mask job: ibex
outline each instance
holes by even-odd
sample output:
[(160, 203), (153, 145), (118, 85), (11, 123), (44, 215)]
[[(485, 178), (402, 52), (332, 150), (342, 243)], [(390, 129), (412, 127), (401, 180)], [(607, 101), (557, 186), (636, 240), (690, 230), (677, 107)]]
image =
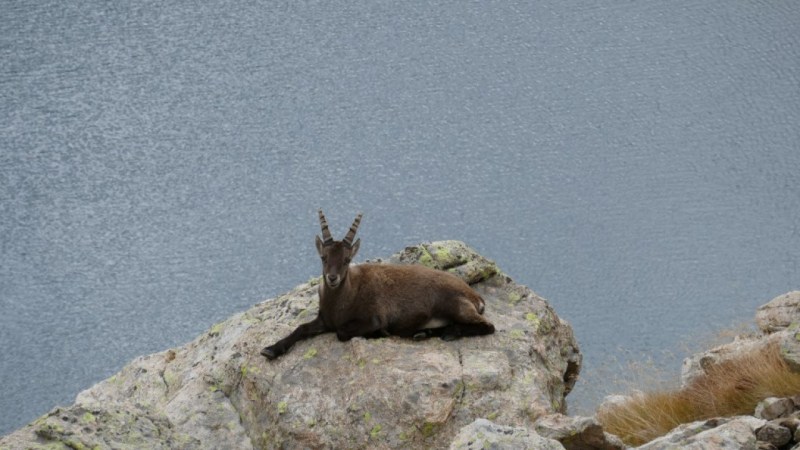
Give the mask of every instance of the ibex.
[(289, 335), (260, 352), (269, 359), (275, 359), (288, 351), (296, 342), (327, 332), (335, 332), (341, 342), (358, 336), (372, 338), (392, 335), (420, 339), (436, 335), (445, 340), (452, 340), (464, 336), (492, 334), (495, 326), (483, 317), (484, 301), (468, 284), (453, 274), (418, 265), (371, 264), (349, 265), (360, 247), (360, 239), (353, 241), (362, 216), (358, 214), (343, 241), (335, 241), (330, 233), (325, 215), (319, 210), (322, 238), (316, 236), (316, 247), (322, 262), (322, 280), (319, 286), (319, 313), (315, 319), (298, 327)]

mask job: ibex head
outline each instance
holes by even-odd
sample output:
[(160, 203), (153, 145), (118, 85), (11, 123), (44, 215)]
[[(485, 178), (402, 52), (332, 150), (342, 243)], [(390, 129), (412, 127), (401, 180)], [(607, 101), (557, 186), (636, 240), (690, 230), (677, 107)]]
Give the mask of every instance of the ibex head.
[(322, 233), (322, 238), (316, 236), (316, 246), (320, 257), (322, 261), (323, 271), (323, 280), (328, 288), (336, 289), (346, 278), (350, 262), (355, 256), (359, 248), (360, 243), (360, 239), (353, 241), (362, 216), (361, 212), (357, 215), (346, 236), (342, 241), (335, 241), (332, 236), (329, 230), (327, 221), (322, 211), (323, 210), (319, 210), (319, 215)]

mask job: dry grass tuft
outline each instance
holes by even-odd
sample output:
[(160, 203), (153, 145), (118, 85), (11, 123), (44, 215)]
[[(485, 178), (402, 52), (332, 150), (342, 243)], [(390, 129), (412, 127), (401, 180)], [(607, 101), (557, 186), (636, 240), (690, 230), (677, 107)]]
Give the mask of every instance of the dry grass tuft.
[(658, 391), (636, 394), (627, 402), (601, 409), (596, 415), (606, 431), (618, 436), (629, 445), (637, 446), (664, 435), (680, 424), (717, 417), (752, 414), (758, 402), (768, 397), (787, 397), (800, 393), (800, 373), (793, 373), (782, 358), (778, 344), (771, 344), (764, 350), (747, 354), (707, 368), (706, 375), (683, 389)]

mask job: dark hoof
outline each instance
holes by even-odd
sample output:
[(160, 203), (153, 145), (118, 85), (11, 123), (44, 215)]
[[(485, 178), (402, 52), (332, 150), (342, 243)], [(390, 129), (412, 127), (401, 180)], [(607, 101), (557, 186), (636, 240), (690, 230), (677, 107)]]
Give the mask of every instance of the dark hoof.
[(272, 360), (276, 359), (279, 355), (278, 353), (269, 347), (266, 347), (260, 351), (261, 355), (265, 356), (267, 359)]

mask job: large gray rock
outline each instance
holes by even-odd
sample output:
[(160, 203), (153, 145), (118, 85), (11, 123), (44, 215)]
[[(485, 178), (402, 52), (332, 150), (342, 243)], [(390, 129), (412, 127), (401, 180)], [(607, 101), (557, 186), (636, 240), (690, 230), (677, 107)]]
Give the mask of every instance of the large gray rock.
[(699, 450), (720, 450), (725, 449), (756, 450), (757, 446), (756, 431), (765, 425), (766, 421), (749, 416), (740, 416), (731, 418), (721, 418), (695, 422), (679, 426), (666, 435), (636, 448), (640, 450), (671, 450), (676, 449)]
[(766, 333), (770, 333), (783, 330), (789, 328), (793, 323), (800, 324), (800, 291), (792, 291), (777, 297), (760, 307), (757, 311), (755, 319), (760, 329)]
[(486, 417), (503, 426), (530, 427), (539, 416), (565, 411), (565, 395), (572, 389), (580, 369), (581, 357), (570, 326), (541, 298), (527, 288), (513, 282), (491, 262), (460, 242), (445, 241), (411, 247), (389, 259), (399, 263), (420, 263), (458, 274), (486, 299), (486, 316), (496, 325), (496, 334), (447, 342), (437, 339), (417, 342), (393, 337), (369, 340), (357, 338), (343, 344), (330, 332), (299, 343), (287, 354), (272, 362), (259, 355), (260, 348), (285, 336), (299, 324), (310, 320), (318, 313), (317, 279), (279, 297), (259, 304), (216, 325), (185, 346), (135, 359), (117, 374), (79, 394), (74, 405), (55, 410), (22, 429), (0, 439), (0, 448), (25, 448), (38, 446), (104, 448), (392, 448), (447, 447), (460, 429), (478, 418)]
[(526, 428), (501, 426), (485, 419), (478, 419), (461, 429), (454, 439), (450, 446), (450, 450), (564, 450), (563, 446), (557, 441), (540, 436), (532, 430)]

